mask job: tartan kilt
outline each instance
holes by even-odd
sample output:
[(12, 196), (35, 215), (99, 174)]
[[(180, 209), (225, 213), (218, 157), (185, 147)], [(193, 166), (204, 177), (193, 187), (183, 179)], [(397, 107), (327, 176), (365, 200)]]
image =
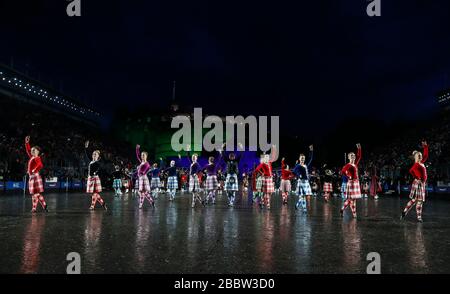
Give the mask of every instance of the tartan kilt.
[(263, 187), (263, 183), (264, 179), (262, 176), (258, 176), (260, 177), (257, 177), (256, 182), (256, 190), (254, 191), (258, 192), (262, 192)]
[(190, 175), (189, 180), (189, 192), (198, 192), (200, 189), (200, 185), (198, 175), (194, 174), (196, 175)]
[(298, 180), (297, 185), (297, 190), (296, 192), (298, 196), (301, 196), (312, 195), (312, 192), (310, 184), (308, 180)]
[(178, 181), (176, 176), (170, 176), (169, 178), (168, 176), (167, 185), (167, 189), (171, 190), (175, 190), (178, 189)]
[(218, 182), (217, 177), (216, 175), (208, 175), (206, 181), (205, 186), (206, 191), (217, 190), (218, 186)]
[(328, 182), (325, 182), (323, 186), (323, 192), (331, 193), (333, 192), (333, 188), (332, 183)]
[(281, 192), (290, 192), (291, 190), (291, 184), (290, 180), (283, 180), (282, 178), (280, 186)]
[(236, 174), (227, 174), (226, 180), (225, 183), (225, 188), (224, 186), (225, 191), (238, 191), (238, 179)]
[(113, 184), (113, 189), (121, 189), (122, 187), (122, 180), (120, 179), (114, 179)]
[(89, 176), (87, 182), (87, 190), (86, 188), (87, 193), (98, 193), (102, 192), (102, 188), (101, 181), (99, 177), (100, 176)]
[(362, 198), (360, 184), (358, 179), (354, 180), (349, 180), (347, 184), (346, 194), (347, 198), (354, 199), (358, 199)]
[(275, 191), (274, 185), (272, 177), (264, 177), (262, 184), (262, 192), (265, 193), (274, 193)]
[(44, 192), (44, 190), (42, 178), (39, 173), (35, 173), (30, 175), (28, 185), (29, 183), (29, 192), (31, 195), (40, 193)]
[(147, 176), (148, 175), (141, 175), (143, 176), (139, 176), (138, 181), (139, 192), (149, 192), (151, 191), (150, 186), (149, 180)]
[(158, 177), (152, 177), (151, 180), (151, 189), (156, 189), (160, 188), (160, 183), (161, 185), (160, 178)]
[(412, 200), (413, 199), (415, 198), (416, 200), (425, 202), (426, 191), (425, 190), (426, 184), (422, 183), (419, 183), (419, 180), (415, 178), (412, 184), (411, 191), (409, 196)]

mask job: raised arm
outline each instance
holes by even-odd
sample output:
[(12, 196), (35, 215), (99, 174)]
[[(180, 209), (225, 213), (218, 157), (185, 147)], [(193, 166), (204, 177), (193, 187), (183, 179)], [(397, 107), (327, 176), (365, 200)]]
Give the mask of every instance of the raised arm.
[(423, 141), (422, 143), (423, 149), (423, 157), (421, 162), (424, 163), (427, 161), (429, 154), (429, 150), (427, 142)]
[(361, 159), (362, 155), (361, 145), (358, 142), (357, 147), (357, 152), (356, 157), (355, 164), (358, 165)]
[(278, 159), (278, 155), (277, 153), (278, 151), (275, 145), (272, 145), (271, 155), (270, 162), (272, 162), (276, 161), (277, 157)]
[(89, 141), (86, 141), (85, 144), (84, 153), (87, 160), (90, 161), (91, 159), (89, 156), (88, 152), (89, 148)]
[(25, 148), (26, 152), (30, 159), (32, 157), (31, 152), (31, 148), (29, 142), (30, 142), (30, 138), (28, 135), (25, 139)]
[(141, 162), (141, 158), (140, 145), (136, 145), (136, 155), (138, 162)]
[(286, 165), (285, 164), (285, 158), (282, 158), (281, 163), (281, 169), (284, 170), (285, 170)]
[(222, 157), (222, 151), (217, 152), (219, 153), (215, 160), (215, 172), (218, 172), (216, 171), (220, 168)]
[(310, 145), (309, 147), (310, 151), (309, 160), (307, 164), (307, 165), (309, 168), (313, 160), (313, 145)]

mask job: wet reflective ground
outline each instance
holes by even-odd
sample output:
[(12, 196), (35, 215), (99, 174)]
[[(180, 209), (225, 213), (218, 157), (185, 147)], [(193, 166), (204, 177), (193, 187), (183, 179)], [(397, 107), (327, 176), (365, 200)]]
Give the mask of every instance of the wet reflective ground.
[(381, 197), (378, 201), (361, 199), (358, 203), (358, 220), (351, 220), (349, 211), (342, 220), (339, 214), (340, 199), (335, 198), (328, 205), (320, 198), (312, 198), (308, 216), (294, 210), (294, 197), (290, 199), (289, 206), (282, 206), (279, 193), (273, 196), (271, 211), (261, 211), (248, 205), (246, 197), (241, 198), (236, 208), (227, 208), (224, 196), (219, 196), (216, 206), (191, 208), (188, 194), (178, 195), (174, 203), (169, 203), (164, 195), (160, 196), (154, 209), (148, 207), (138, 210), (138, 199), (130, 195), (118, 199), (107, 193), (103, 193), (110, 209), (106, 212), (101, 209), (89, 212), (90, 198), (84, 194), (46, 194), (50, 213), (30, 214), (31, 200), (20, 195), (10, 196), (0, 195), (0, 273), (66, 273), (66, 255), (70, 252), (78, 252), (81, 256), (81, 273), (365, 273), (368, 262), (365, 258), (369, 252), (378, 252), (381, 256), (381, 273), (450, 273), (450, 196), (427, 200), (424, 207), (424, 223), (416, 223), (414, 210), (402, 223), (398, 216), (407, 199), (394, 196)]

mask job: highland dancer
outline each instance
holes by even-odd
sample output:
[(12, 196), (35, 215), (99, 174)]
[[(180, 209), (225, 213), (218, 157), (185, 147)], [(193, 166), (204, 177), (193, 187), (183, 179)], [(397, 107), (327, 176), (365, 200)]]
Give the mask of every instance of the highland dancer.
[[(100, 161), (100, 151), (95, 149), (92, 153), (92, 158), (88, 166), (88, 171), (87, 190), (86, 190), (88, 194), (91, 194), (91, 203), (90, 210), (94, 210), (97, 202), (99, 202), (102, 207), (107, 211), (107, 207), (105, 202), (100, 195), (102, 191), (102, 186), (99, 174), (101, 166)], [(88, 161), (90, 159), (88, 153), (91, 153), (88, 151), (89, 145), (89, 141), (86, 141), (85, 146), (85, 155)]]
[(355, 219), (357, 217), (356, 208), (356, 199), (360, 199), (362, 197), (358, 175), (358, 165), (361, 158), (361, 145), (356, 143), (357, 149), (357, 154), (352, 152), (348, 154), (349, 163), (346, 164), (342, 169), (342, 174), (346, 176), (348, 180), (346, 187), (346, 199), (340, 211), (341, 217), (342, 217), (345, 209), (350, 206), (352, 214)]
[(276, 153), (277, 151), (275, 145), (272, 145), (271, 157), (269, 154), (264, 154), (263, 158), (263, 162), (255, 169), (254, 173), (258, 174), (261, 170), (263, 174), (262, 183), (262, 192), (264, 196), (263, 203), (261, 206), (261, 208), (265, 205), (267, 209), (270, 209), (270, 199), (272, 194), (275, 190), (272, 175), (273, 177), (272, 170), (272, 163), (277, 158)]
[(27, 154), (29, 158), (27, 170), (29, 177), (29, 192), (32, 197), (32, 208), (31, 212), (34, 213), (37, 211), (37, 207), (38, 201), (44, 210), (48, 213), (47, 205), (44, 198), (42, 194), (44, 190), (42, 178), (39, 173), (39, 172), (43, 167), (42, 161), (39, 155), (41, 149), (37, 146), (30, 147), (30, 138), (28, 135), (25, 139), (25, 147)]
[(116, 165), (115, 168), (115, 170), (112, 175), (113, 177), (113, 188), (115, 191), (115, 196), (119, 196), (122, 195), (121, 188), (122, 190), (122, 181), (123, 173), (118, 165)]
[(415, 162), (409, 171), (414, 178), (412, 184), (411, 191), (409, 196), (411, 200), (407, 204), (402, 213), (401, 218), (402, 220), (414, 205), (416, 205), (416, 209), (417, 219), (419, 222), (423, 222), (422, 217), (422, 208), (425, 201), (427, 180), (427, 170), (424, 164), (428, 158), (428, 146), (425, 140), (422, 143), (423, 150), (423, 154), (418, 151), (413, 151), (414, 160)]
[[(169, 192), (169, 201), (173, 201), (175, 197), (176, 193), (176, 191), (178, 188), (177, 166), (177, 165), (175, 161), (176, 160), (171, 160), (170, 165), (167, 169), (163, 170), (168, 173), (167, 184), (167, 189)], [(181, 156), (179, 153), (178, 156), (178, 162), (181, 158)]]
[(291, 182), (290, 180), (295, 177), (294, 173), (293, 172), (289, 170), (289, 165), (285, 165), (285, 158), (282, 158), (281, 163), (281, 180), (280, 189), (282, 193), (282, 201), (285, 206), (288, 202), (288, 196), (291, 190)]
[(198, 162), (197, 163), (198, 157), (198, 156), (195, 152), (191, 157), (190, 153), (190, 146), (187, 147), (188, 153), (188, 158), (190, 162), (189, 179), (189, 193), (192, 193), (192, 208), (194, 208), (197, 200), (200, 203), (205, 207), (205, 203), (202, 199), (200, 195), (201, 190), (200, 185), (199, 177), (198, 174), (200, 171), (200, 166)]
[(216, 200), (216, 192), (218, 188), (217, 172), (222, 155), (222, 151), (219, 151), (219, 156), (216, 158), (211, 156), (208, 160), (208, 164), (202, 169), (206, 169), (207, 178), (205, 184), (205, 189), (206, 193), (208, 193), (205, 200), (204, 200), (208, 205), (210, 199), (212, 200), (212, 204), (215, 204)]
[(296, 211), (300, 206), (305, 213), (307, 210), (307, 198), (308, 202), (312, 194), (311, 187), (309, 181), (309, 174), (308, 169), (310, 168), (313, 158), (313, 145), (309, 145), (310, 154), (309, 161), (305, 165), (305, 159), (306, 159), (304, 154), (300, 154), (299, 159), (299, 163), (294, 167), (293, 173), (298, 177), (297, 186), (297, 194), (299, 197), (295, 207)]
[(332, 193), (333, 193), (333, 186), (332, 181), (333, 183), (333, 173), (330, 169), (326, 169), (325, 171), (323, 188), (324, 198), (325, 201), (328, 202)]
[[(263, 208), (263, 186), (264, 174), (262, 170), (257, 171), (259, 172), (254, 171), (257, 169), (255, 169), (252, 174), (252, 183), (253, 201), (254, 201), (258, 202), (261, 209)], [(260, 158), (260, 165), (264, 163), (264, 154), (262, 154)]]
[(159, 191), (161, 185), (160, 174), (160, 170), (157, 163), (153, 163), (152, 167), (149, 172), (151, 175), (151, 183), (150, 187), (153, 199), (155, 199), (155, 201), (158, 197)]
[(137, 170), (138, 176), (138, 185), (137, 183), (140, 199), (139, 204), (139, 208), (142, 210), (145, 199), (147, 199), (150, 205), (154, 208), (154, 200), (150, 194), (151, 192), (149, 180), (147, 174), (150, 169), (150, 165), (148, 161), (147, 162), (148, 154), (146, 151), (140, 151), (140, 145), (136, 145), (136, 155), (137, 159), (140, 163)]
[[(238, 143), (238, 148), (240, 148), (241, 152), (238, 152), (237, 155), (234, 153), (229, 153), (229, 154), (225, 151), (224, 161), (226, 162), (226, 172), (227, 176), (226, 177), (224, 190), (227, 192), (228, 198), (228, 206), (232, 207), (235, 203), (236, 194), (239, 189), (238, 177), (240, 160), (242, 159), (242, 155), (243, 145), (240, 143)], [(226, 144), (223, 144), (224, 151)]]

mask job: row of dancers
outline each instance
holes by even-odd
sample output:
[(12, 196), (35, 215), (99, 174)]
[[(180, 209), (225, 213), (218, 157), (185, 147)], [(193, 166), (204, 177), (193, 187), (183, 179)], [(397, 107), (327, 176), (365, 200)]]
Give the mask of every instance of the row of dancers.
[[(228, 197), (229, 206), (233, 206), (239, 189), (238, 170), (243, 144), (238, 144), (238, 152), (226, 152), (224, 144), (216, 156), (209, 157), (207, 166), (201, 167), (198, 161), (198, 153), (191, 154), (189, 146), (187, 147), (188, 157), (190, 162), (188, 191), (193, 195), (191, 204), (193, 208), (198, 204), (204, 206), (209, 203), (215, 203), (218, 186), (217, 172), (221, 159), (226, 163), (226, 177), (224, 187)], [(141, 150), (140, 145), (136, 145), (136, 157), (139, 164), (137, 171), (137, 184), (139, 196), (139, 208), (142, 209), (146, 200), (151, 207), (155, 206), (155, 192), (160, 186), (159, 174), (163, 171), (168, 173), (167, 188), (172, 201), (178, 188), (177, 162), (172, 160), (169, 167), (163, 170), (159, 169), (156, 163), (151, 165), (148, 160), (148, 153)], [(298, 161), (291, 171), (283, 158), (281, 162), (282, 166), (282, 171), (280, 188), (284, 204), (287, 204), (288, 195), (291, 191), (291, 180), (297, 178), (296, 194), (298, 198), (294, 209), (307, 213), (307, 203), (313, 194), (310, 183), (310, 169), (313, 158), (313, 148), (312, 144), (309, 148), (310, 154), (307, 162), (305, 154), (300, 154)], [(271, 196), (275, 191), (273, 177), (272, 164), (278, 156), (276, 146), (272, 146), (271, 154), (261, 154), (260, 164), (253, 170), (251, 188), (255, 202), (262, 208), (270, 209)], [(410, 200), (402, 212), (400, 218), (404, 218), (414, 205), (416, 206), (417, 220), (422, 223), (422, 208), (425, 201), (427, 176), (425, 163), (428, 157), (428, 144), (424, 141), (422, 142), (423, 152), (413, 151), (414, 163), (409, 172), (414, 178), (411, 188)], [(341, 190), (345, 198), (340, 211), (342, 217), (346, 208), (350, 208), (353, 217), (357, 218), (356, 200), (362, 198), (360, 183), (358, 173), (358, 166), (362, 156), (361, 144), (356, 144), (357, 151), (348, 153), (348, 162), (343, 166), (341, 173), (343, 178)], [(28, 135), (25, 139), (25, 148), (29, 158), (27, 172), (29, 176), (29, 191), (32, 197), (32, 212), (36, 212), (38, 203), (42, 206), (43, 210), (49, 212), (43, 195), (44, 189), (42, 179), (39, 173), (43, 166), (40, 156), (41, 149), (37, 146), (30, 147), (30, 139)], [(107, 206), (104, 200), (100, 195), (102, 187), (99, 175), (100, 167), (100, 150), (89, 151), (89, 140), (85, 144), (85, 155), (90, 161), (88, 167), (88, 175), (86, 192), (91, 195), (90, 210), (94, 209), (98, 202), (103, 209), (107, 210)], [(331, 172), (326, 172), (324, 179), (324, 197), (327, 202), (333, 190)], [(204, 192), (200, 186), (199, 173), (205, 169), (207, 174)], [(146, 175), (151, 174), (151, 181)]]

